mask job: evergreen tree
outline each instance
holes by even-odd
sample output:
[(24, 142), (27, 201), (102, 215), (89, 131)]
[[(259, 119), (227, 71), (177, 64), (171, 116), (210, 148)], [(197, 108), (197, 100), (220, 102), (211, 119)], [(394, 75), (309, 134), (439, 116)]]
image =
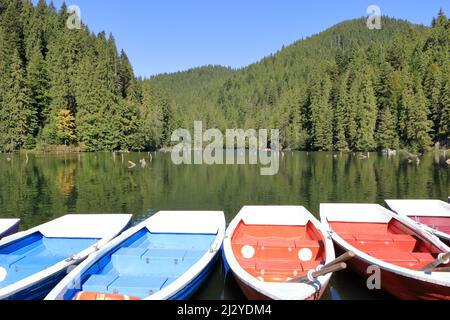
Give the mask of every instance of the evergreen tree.
[(358, 107), (357, 123), (358, 127), (357, 132), (355, 146), (356, 149), (362, 151), (370, 151), (375, 149), (376, 145), (374, 136), (376, 127), (377, 117), (377, 107), (375, 94), (372, 83), (372, 68), (367, 68), (363, 71), (361, 85), (358, 97), (359, 109)]
[(27, 85), (30, 90), (31, 106), (37, 116), (38, 123), (35, 134), (37, 134), (38, 129), (42, 128), (45, 123), (46, 118), (45, 115), (48, 114), (48, 106), (50, 102), (49, 90), (50, 86), (48, 76), (47, 67), (44, 58), (41, 53), (40, 48), (36, 47), (31, 55), (27, 68)]
[(338, 91), (337, 95), (336, 108), (334, 118), (334, 126), (333, 124), (334, 132), (334, 145), (336, 150), (348, 150), (349, 148), (346, 138), (346, 121), (347, 113), (346, 113), (348, 101), (348, 73), (342, 76), (339, 83)]
[(407, 147), (417, 151), (423, 151), (427, 149), (431, 146), (432, 142), (430, 135), (432, 124), (428, 119), (429, 112), (427, 107), (427, 103), (420, 83), (416, 83), (415, 88), (415, 92), (410, 84), (407, 85), (404, 90), (402, 100), (402, 105), (404, 126), (403, 139)]
[(33, 147), (35, 142), (33, 137), (33, 133), (37, 127), (37, 118), (35, 110), (31, 107), (30, 92), (26, 84), (25, 72), (23, 68), (22, 61), (17, 51), (12, 57), (10, 75), (6, 92), (3, 99), (2, 107), (0, 111), (0, 144), (5, 151), (13, 151), (23, 147), (28, 148)]
[(310, 136), (312, 137), (312, 147), (317, 150), (321, 150), (328, 151), (333, 149), (333, 127), (332, 129), (333, 111), (330, 103), (331, 83), (328, 77), (323, 79), (314, 79), (310, 92), (310, 104), (309, 108), (310, 112), (311, 122), (310, 126), (311, 130)]
[(382, 150), (390, 149), (395, 150), (399, 148), (399, 139), (396, 130), (395, 120), (390, 108), (389, 106), (381, 111), (376, 137), (378, 148)]

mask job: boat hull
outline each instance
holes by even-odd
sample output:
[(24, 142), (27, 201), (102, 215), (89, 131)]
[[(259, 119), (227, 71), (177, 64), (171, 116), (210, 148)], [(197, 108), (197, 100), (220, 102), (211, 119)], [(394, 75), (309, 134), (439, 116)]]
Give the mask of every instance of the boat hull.
[(18, 301), (33, 300), (42, 300), (58, 283), (58, 282), (62, 280), (67, 273), (67, 269), (66, 269), (54, 274), (47, 278), (41, 280), (36, 283), (24, 288), (18, 292), (11, 295), (5, 298), (4, 300)]
[(18, 221), (18, 222), (8, 229), (0, 233), (0, 239), (4, 238), (5, 237), (12, 235), (18, 232), (19, 230), (20, 221)]
[[(381, 268), (380, 271), (382, 289), (386, 291), (393, 296), (399, 299), (406, 300), (450, 300), (450, 287), (439, 285), (405, 276)], [(373, 265), (368, 263), (358, 256), (348, 262), (349, 267), (360, 276), (365, 279), (367, 279), (374, 273), (368, 273), (368, 268)], [(338, 254), (342, 254), (348, 250), (337, 244), (336, 245), (336, 251)]]
[(218, 261), (219, 254), (216, 255), (207, 266), (207, 267), (203, 269), (201, 273), (196, 277), (184, 288), (168, 299), (168, 300), (179, 301), (185, 301), (191, 299), (195, 295), (211, 274)]
[[(242, 291), (248, 300), (253, 301), (271, 301), (275, 299), (273, 299), (247, 285), (242, 281), (240, 279), (237, 275), (233, 273), (234, 278)], [(321, 289), (314, 294), (304, 299), (304, 300), (308, 301), (319, 300), (321, 299), (326, 289), (327, 285), (326, 283)]]

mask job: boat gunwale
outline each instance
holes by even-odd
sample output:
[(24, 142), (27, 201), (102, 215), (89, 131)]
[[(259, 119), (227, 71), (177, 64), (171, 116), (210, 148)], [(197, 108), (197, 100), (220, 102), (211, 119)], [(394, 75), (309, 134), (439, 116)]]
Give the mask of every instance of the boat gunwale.
[[(323, 205), (334, 205), (332, 204), (321, 204), (321, 221), (323, 225), (331, 235), (334, 241), (340, 246), (346, 250), (355, 252), (357, 258), (370, 265), (375, 265), (386, 271), (417, 280), (443, 286), (450, 287), (450, 272), (438, 273), (428, 273), (424, 271), (414, 270), (392, 264), (371, 256), (355, 247), (346, 241), (337, 233), (333, 231), (328, 221), (327, 214), (323, 212)], [(390, 215), (392, 219), (395, 219), (409, 228), (416, 232), (419, 237), (426, 242), (430, 242), (445, 252), (450, 252), (450, 248), (436, 237), (414, 223), (409, 218), (405, 219), (404, 217), (393, 212), (377, 204), (369, 204), (373, 206), (379, 206), (379, 209)], [(351, 206), (356, 204), (338, 204), (342, 206)]]

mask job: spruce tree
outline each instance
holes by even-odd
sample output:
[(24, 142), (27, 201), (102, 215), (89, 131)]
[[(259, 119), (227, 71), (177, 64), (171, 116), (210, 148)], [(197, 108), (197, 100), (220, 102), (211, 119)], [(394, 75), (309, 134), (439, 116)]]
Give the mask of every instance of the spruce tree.
[(370, 151), (375, 149), (376, 145), (374, 136), (376, 127), (377, 117), (377, 107), (375, 94), (372, 83), (372, 68), (367, 68), (363, 70), (360, 90), (358, 96), (358, 106), (357, 123), (358, 127), (357, 132), (355, 145), (355, 149), (361, 151)]
[(5, 151), (13, 151), (22, 148), (30, 148), (34, 146), (35, 141), (33, 135), (37, 127), (37, 118), (36, 111), (33, 110), (30, 97), (31, 95), (26, 83), (25, 71), (20, 57), (17, 51), (12, 57), (11, 62), (10, 75), (7, 87), (7, 91), (4, 95), (0, 116), (1, 127), (0, 132), (1, 145)]
[(334, 145), (336, 150), (344, 151), (349, 149), (349, 147), (346, 138), (346, 128), (347, 106), (349, 102), (348, 97), (348, 73), (342, 76), (340, 80), (338, 89), (336, 105), (336, 109), (334, 115), (334, 121), (333, 125), (334, 131)]
[(27, 85), (30, 90), (31, 105), (37, 116), (38, 126), (36, 129), (42, 128), (46, 120), (46, 116), (49, 113), (48, 108), (50, 101), (50, 96), (49, 92), (50, 86), (48, 75), (47, 66), (39, 47), (35, 47), (35, 48), (31, 55), (27, 68)]
[(415, 83), (415, 91), (412, 85), (408, 83), (404, 90), (402, 98), (402, 104), (404, 128), (403, 136), (404, 142), (408, 148), (417, 151), (422, 151), (426, 150), (431, 146), (432, 142), (430, 135), (432, 128), (432, 123), (428, 119), (429, 111), (427, 107), (427, 102), (420, 83)]

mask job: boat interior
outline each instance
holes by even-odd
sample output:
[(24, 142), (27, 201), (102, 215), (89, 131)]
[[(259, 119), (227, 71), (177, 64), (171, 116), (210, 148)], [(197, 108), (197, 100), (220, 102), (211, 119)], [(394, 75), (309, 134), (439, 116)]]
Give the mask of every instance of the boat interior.
[(431, 217), (421, 216), (418, 216), (414, 217), (409, 217), (416, 221), (428, 226), (434, 229), (442, 232), (448, 234), (450, 234), (450, 217)]
[[(280, 283), (288, 281), (294, 278), (301, 277), (307, 274), (311, 269), (315, 269), (325, 260), (326, 256), (324, 240), (322, 235), (310, 221), (306, 226), (280, 226), (246, 225), (242, 220), (237, 227), (231, 241), (234, 254), (238, 262), (243, 269), (258, 280), (265, 282), (275, 282)], [(305, 257), (300, 258), (300, 251)]]
[(66, 292), (65, 299), (73, 299), (78, 293), (99, 293), (113, 295), (120, 295), (143, 299), (163, 289), (172, 283), (196, 263), (210, 248), (217, 235), (207, 234), (185, 234), (151, 233), (146, 227), (138, 232), (104, 256), (81, 276), (81, 288)]
[(10, 244), (0, 247), (0, 268), (3, 268), (6, 273), (5, 279), (0, 282), (0, 289), (46, 269), (62, 261), (63, 261), (95, 244), (100, 239), (70, 238), (50, 238), (44, 237), (41, 233), (37, 232)]
[(431, 243), (422, 240), (414, 231), (395, 219), (391, 219), (389, 223), (339, 222), (330, 222), (331, 229), (351, 245), (361, 251), (373, 257), (392, 264), (414, 270), (418, 270), (433, 262), (441, 251)]

